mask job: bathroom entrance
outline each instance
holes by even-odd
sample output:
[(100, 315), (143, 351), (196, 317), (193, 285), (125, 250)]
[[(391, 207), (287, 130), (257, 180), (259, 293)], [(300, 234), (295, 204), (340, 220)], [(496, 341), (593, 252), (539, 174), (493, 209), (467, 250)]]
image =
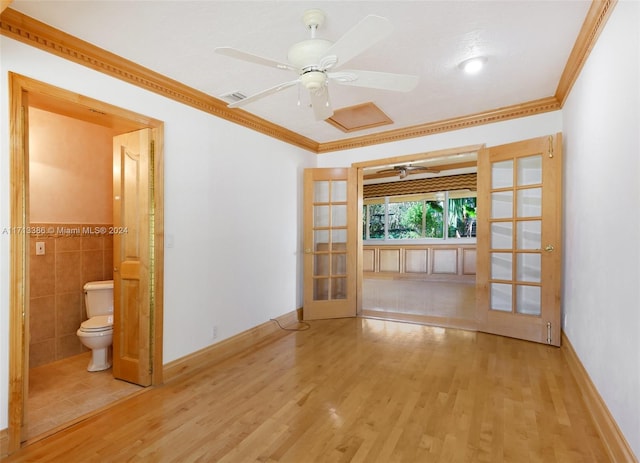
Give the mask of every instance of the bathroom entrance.
[[(12, 157), (11, 161), (12, 199), (11, 224), (14, 229), (30, 230), (27, 234), (11, 236), (12, 263), (9, 434), (10, 452), (22, 443), (74, 422), (141, 388), (130, 383), (146, 385), (162, 382), (162, 271), (163, 265), (162, 216), (162, 122), (137, 114), (11, 73), (12, 95)], [(101, 374), (86, 372), (90, 351), (80, 345), (76, 331), (86, 317), (82, 287), (87, 281), (120, 280), (113, 299), (127, 304), (115, 304), (114, 348), (114, 370), (105, 370), (111, 382), (120, 383), (107, 394), (98, 391)], [(151, 147), (133, 178), (149, 178), (147, 185), (137, 184), (146, 194), (136, 198), (138, 217), (129, 210), (123, 214), (112, 214), (120, 209), (114, 187), (113, 136), (137, 131), (145, 133)], [(37, 162), (37, 143), (29, 134), (30, 128), (35, 133), (42, 132), (43, 127), (35, 126), (44, 114), (83, 128), (66, 135), (69, 141), (84, 137), (95, 128), (102, 140), (87, 141), (76, 158), (79, 163), (85, 162), (84, 171), (70, 159), (60, 167), (47, 162)], [(36, 428), (29, 422), (33, 409), (48, 401), (41, 393), (35, 401), (30, 393), (52, 387), (61, 388), (67, 371), (77, 373), (82, 375), (73, 395), (58, 390), (68, 404), (77, 405), (63, 424), (49, 420)], [(122, 261), (116, 257), (122, 242), (119, 235), (130, 229), (136, 243), (147, 250), (138, 265), (150, 270), (131, 280), (131, 263), (125, 264), (126, 285), (115, 274), (119, 274)], [(62, 189), (66, 177), (67, 184), (74, 184), (73, 178), (87, 177), (88, 184)], [(48, 143), (41, 151), (67, 152), (63, 141), (58, 147)], [(127, 150), (129, 160), (142, 157), (137, 146)], [(55, 178), (60, 180), (57, 188), (46, 182)], [(90, 398), (96, 395), (103, 395), (98, 402)], [(113, 380), (114, 374), (128, 382)], [(92, 409), (81, 408), (89, 403), (94, 404)], [(95, 157), (100, 143), (102, 155)], [(51, 130), (52, 125), (46, 122), (44, 129)], [(94, 177), (92, 172), (98, 170), (103, 173)], [(55, 411), (59, 418), (66, 413)]]

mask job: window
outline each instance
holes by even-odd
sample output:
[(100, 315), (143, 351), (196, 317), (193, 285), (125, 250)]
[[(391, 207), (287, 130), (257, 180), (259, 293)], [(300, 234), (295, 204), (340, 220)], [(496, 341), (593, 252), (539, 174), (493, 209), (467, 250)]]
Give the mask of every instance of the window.
[(363, 219), (363, 239), (388, 241), (397, 240), (443, 239), (476, 238), (476, 193), (464, 190), (405, 196), (397, 196), (364, 200)]

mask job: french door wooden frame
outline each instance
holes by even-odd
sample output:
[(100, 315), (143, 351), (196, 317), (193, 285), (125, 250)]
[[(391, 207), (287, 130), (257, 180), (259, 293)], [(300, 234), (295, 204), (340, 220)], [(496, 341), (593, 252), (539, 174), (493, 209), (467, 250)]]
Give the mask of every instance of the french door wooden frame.
[(558, 346), (561, 341), (561, 319), (562, 199), (562, 133), (486, 148), (480, 153), (478, 163), (478, 199), (479, 203), (477, 253), (477, 312), (479, 329), (486, 332)]
[[(562, 192), (562, 136), (558, 134), (487, 148), (482, 144), (433, 152), (376, 160), (353, 164), (358, 170), (358, 207), (357, 304), (357, 314), (362, 313), (362, 200), (363, 168), (408, 162), (474, 151), (478, 152), (478, 199), (479, 203), (478, 222), (478, 269), (476, 279), (476, 292), (477, 302), (475, 323), (477, 330), (559, 346), (561, 337), (560, 315)], [(540, 159), (540, 180), (519, 185), (518, 172), (513, 173), (513, 190), (515, 198), (521, 193), (541, 191), (540, 217), (518, 216), (516, 198), (513, 203), (514, 212), (513, 219), (495, 219), (486, 215), (491, 213), (491, 163), (510, 159), (516, 168), (521, 159)], [(513, 255), (513, 276), (511, 281), (505, 281), (491, 277), (489, 255), (494, 252)], [(513, 250), (491, 248), (491, 222), (513, 222)], [(529, 290), (540, 290), (540, 314), (519, 313), (516, 303), (518, 298), (516, 292), (522, 288)], [(513, 307), (510, 311), (493, 309), (490, 292), (492, 284), (513, 286)], [(540, 222), (539, 244), (521, 249), (515, 244), (518, 239), (518, 225)], [(516, 275), (519, 255), (541, 262), (540, 281), (531, 281), (530, 275), (521, 279)], [(510, 188), (498, 188), (494, 190), (499, 193)]]
[[(152, 277), (155, 303), (151, 329), (153, 346), (151, 346), (152, 384), (162, 383), (163, 296), (164, 242), (163, 217), (164, 204), (163, 181), (163, 123), (157, 120), (13, 73), (9, 73), (10, 93), (10, 215), (10, 226), (12, 230), (25, 230), (29, 224), (28, 127), (28, 108), (30, 104), (51, 111), (92, 122), (89, 118), (103, 116), (102, 125), (108, 125), (124, 133), (135, 129), (150, 128), (156, 133), (155, 148), (155, 161), (153, 165), (155, 216), (153, 234), (154, 249), (153, 253), (154, 271)], [(15, 233), (10, 236), (10, 257), (9, 379), (8, 453), (12, 453), (20, 448), (23, 437), (23, 427), (25, 423), (25, 400), (28, 392), (29, 316), (29, 240), (26, 234)]]
[(351, 317), (356, 316), (357, 284), (357, 257), (359, 240), (357, 234), (357, 171), (353, 168), (312, 168), (304, 170), (304, 301), (303, 316), (305, 320)]

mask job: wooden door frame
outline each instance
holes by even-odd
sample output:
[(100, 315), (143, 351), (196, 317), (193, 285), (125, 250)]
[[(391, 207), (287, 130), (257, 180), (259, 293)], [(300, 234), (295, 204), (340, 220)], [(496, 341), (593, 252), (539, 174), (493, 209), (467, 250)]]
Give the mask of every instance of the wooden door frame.
[(351, 167), (357, 168), (357, 219), (358, 247), (357, 252), (356, 279), (356, 315), (361, 317), (363, 309), (362, 307), (363, 295), (363, 231), (362, 226), (363, 219), (362, 212), (364, 199), (363, 198), (364, 169), (374, 167), (382, 167), (394, 164), (422, 161), (430, 159), (458, 155), (458, 154), (474, 152), (480, 153), (481, 150), (485, 148), (485, 144), (476, 144), (447, 149), (391, 157), (353, 163)]
[[(10, 102), (10, 230), (24, 230), (28, 225), (29, 183), (28, 168), (29, 164), (27, 143), (28, 115), (25, 110), (31, 102), (37, 101), (40, 108), (75, 118), (107, 126), (125, 132), (143, 128), (152, 128), (155, 135), (155, 164), (149, 167), (155, 186), (154, 194), (155, 214), (153, 233), (154, 250), (153, 255), (155, 272), (151, 277), (155, 302), (151, 319), (152, 344), (152, 385), (161, 384), (162, 380), (164, 239), (164, 195), (163, 122), (17, 74), (9, 72)], [(28, 356), (29, 292), (29, 237), (23, 233), (13, 233), (10, 238), (9, 361), (8, 453), (12, 453), (21, 447), (29, 362)]]

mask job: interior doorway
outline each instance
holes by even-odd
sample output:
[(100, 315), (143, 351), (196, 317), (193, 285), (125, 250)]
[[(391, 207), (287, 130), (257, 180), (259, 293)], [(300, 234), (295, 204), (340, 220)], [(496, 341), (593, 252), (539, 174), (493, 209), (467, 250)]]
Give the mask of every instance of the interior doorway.
[[(151, 360), (151, 384), (159, 384), (162, 380), (162, 333), (163, 249), (163, 181), (162, 122), (157, 120), (24, 77), (10, 73), (11, 96), (11, 205), (11, 225), (14, 230), (28, 230), (31, 223), (29, 212), (29, 126), (28, 108), (32, 107), (110, 128), (117, 134), (147, 128), (153, 131), (155, 139), (153, 164), (149, 166), (148, 172), (153, 181), (154, 220), (152, 257), (154, 266), (154, 273), (150, 275), (155, 303), (150, 323), (151, 341), (148, 347)], [(29, 373), (30, 269), (30, 237), (26, 234), (13, 234), (11, 238), (11, 291), (9, 377), (10, 382), (9, 425), (9, 452), (16, 450), (27, 437), (27, 399), (29, 395)]]
[[(458, 231), (447, 232), (446, 219), (439, 239), (430, 239), (424, 232), (424, 216), (422, 237), (407, 239), (406, 234), (394, 233), (388, 230), (390, 202), (387, 191), (398, 191), (395, 201), (409, 201), (424, 200), (426, 190), (416, 182), (409, 186), (412, 180), (444, 190), (453, 187), (464, 178), (464, 189), (472, 190), (469, 195), (474, 196), (478, 153), (484, 145), (472, 145), (456, 148), (383, 159), (354, 164), (358, 169), (360, 209), (359, 226), (359, 286), (358, 313), (364, 316), (476, 330), (475, 277), (475, 224), (469, 223), (468, 232)], [(374, 204), (381, 211), (376, 211), (385, 224), (384, 233), (373, 236), (370, 214), (372, 210), (367, 204)], [(468, 184), (473, 179), (473, 185)]]

